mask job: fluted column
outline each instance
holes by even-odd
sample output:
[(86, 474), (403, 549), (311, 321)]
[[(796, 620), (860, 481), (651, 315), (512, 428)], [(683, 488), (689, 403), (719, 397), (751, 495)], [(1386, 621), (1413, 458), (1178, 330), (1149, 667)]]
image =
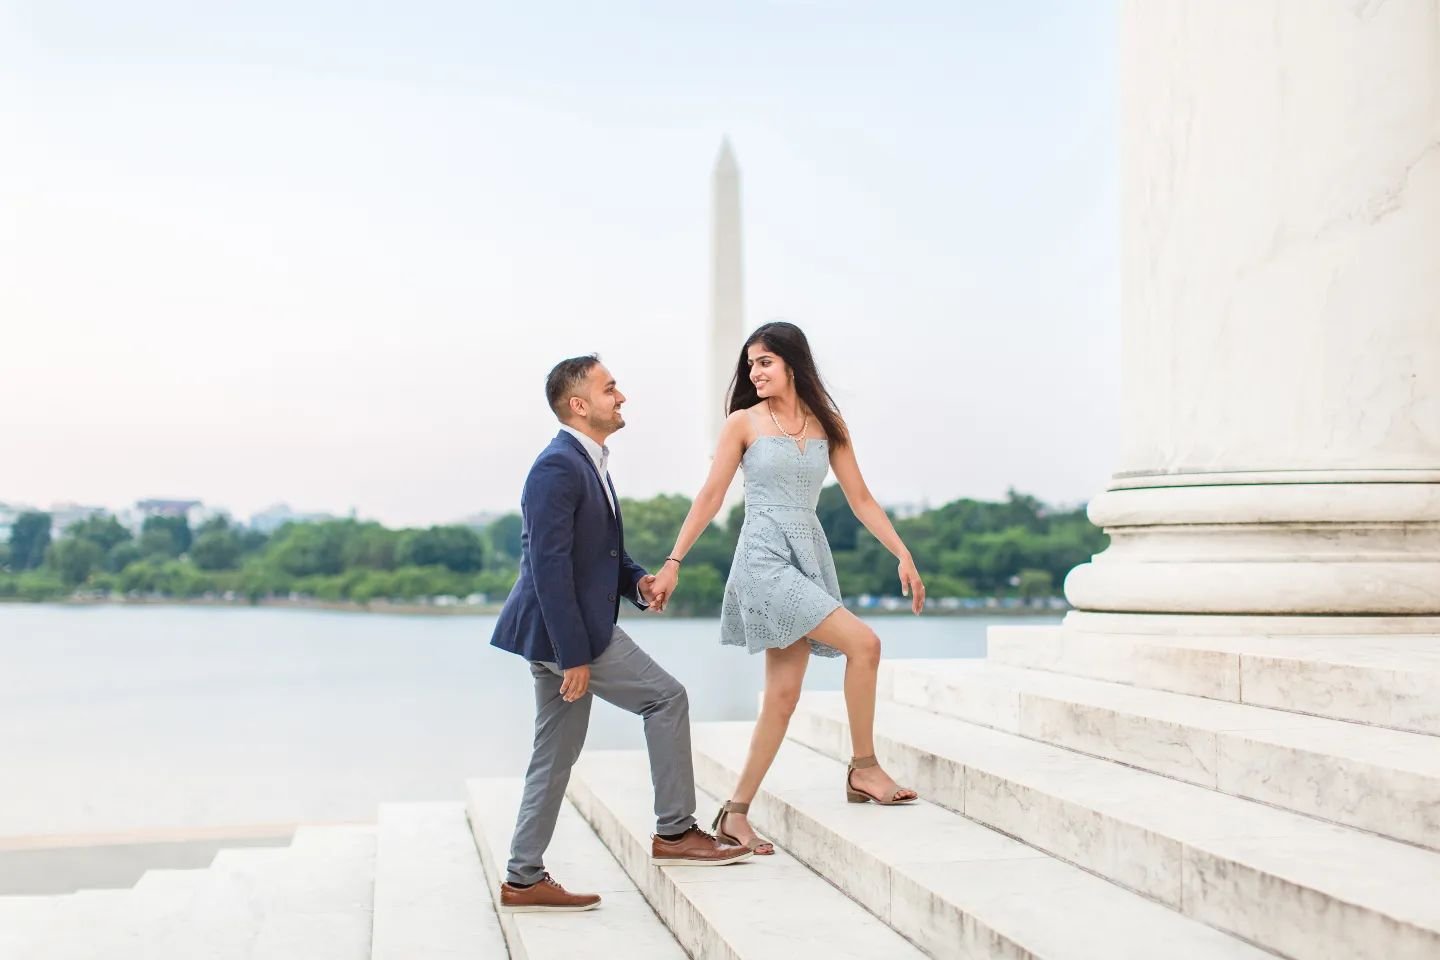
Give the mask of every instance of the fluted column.
[(1130, 0), (1122, 13), (1123, 453), (1110, 487), (1092, 502), (1089, 515), (1111, 535), (1110, 548), (1070, 574), (1065, 592), (1080, 611), (1195, 614), (1440, 615), (1440, 0)]

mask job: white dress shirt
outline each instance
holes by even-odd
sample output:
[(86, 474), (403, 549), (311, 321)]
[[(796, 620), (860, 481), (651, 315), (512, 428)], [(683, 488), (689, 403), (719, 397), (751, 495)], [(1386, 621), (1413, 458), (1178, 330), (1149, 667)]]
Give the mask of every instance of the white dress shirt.
[(616, 506), (612, 495), (608, 477), (608, 446), (602, 446), (580, 431), (563, 423), (560, 428), (578, 439), (588, 454), (595, 468), (600, 479), (602, 488), (613, 515), (616, 513)]

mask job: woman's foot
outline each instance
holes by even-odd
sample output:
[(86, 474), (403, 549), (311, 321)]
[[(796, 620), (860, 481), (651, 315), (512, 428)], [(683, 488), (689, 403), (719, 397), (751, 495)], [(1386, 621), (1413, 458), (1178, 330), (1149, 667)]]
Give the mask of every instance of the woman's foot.
[(916, 800), (919, 794), (913, 789), (902, 787), (893, 780), (877, 763), (869, 766), (856, 766), (849, 771), (849, 785), (852, 790), (866, 795), (874, 801), (884, 803), (896, 803)]
[(751, 826), (746, 815), (732, 811), (725, 811), (719, 817), (717, 832), (730, 838), (738, 844), (749, 848), (757, 855), (772, 855), (775, 850), (773, 843), (759, 838)]

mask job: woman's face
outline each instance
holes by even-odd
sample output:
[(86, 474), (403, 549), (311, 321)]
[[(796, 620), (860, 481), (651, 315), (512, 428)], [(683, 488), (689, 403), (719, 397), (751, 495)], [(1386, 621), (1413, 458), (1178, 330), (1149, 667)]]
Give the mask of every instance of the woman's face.
[(749, 363), (749, 377), (760, 398), (778, 396), (789, 384), (791, 375), (788, 367), (780, 356), (772, 351), (763, 341), (758, 341), (747, 348), (747, 359)]

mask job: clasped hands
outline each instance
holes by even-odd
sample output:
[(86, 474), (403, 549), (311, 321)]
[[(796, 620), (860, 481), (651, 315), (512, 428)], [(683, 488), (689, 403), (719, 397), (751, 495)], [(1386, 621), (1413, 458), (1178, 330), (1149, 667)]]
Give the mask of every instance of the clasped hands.
[(667, 561), (662, 567), (659, 574), (647, 575), (641, 578), (637, 585), (638, 593), (648, 606), (647, 612), (656, 613), (663, 612), (678, 583), (678, 565), (673, 561)]

